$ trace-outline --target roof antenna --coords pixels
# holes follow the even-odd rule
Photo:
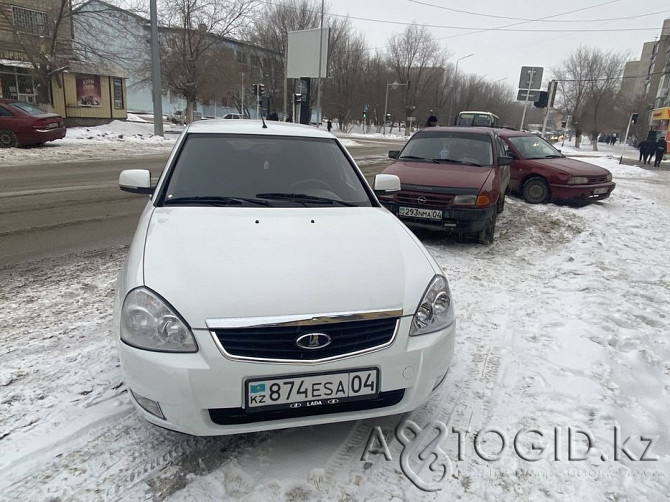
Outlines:
[[[263,124],[262,128],[267,128],[267,126],[265,122],[265,119],[262,113],[261,114],[261,119]]]

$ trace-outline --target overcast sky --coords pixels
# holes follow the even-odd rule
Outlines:
[[[500,80],[517,90],[521,66],[535,66],[544,67],[543,89],[549,80],[551,68],[556,66],[580,45],[627,53],[630,60],[639,60],[643,42],[656,40],[660,34],[663,20],[670,17],[670,0],[564,0],[560,2],[549,2],[542,0],[481,0],[474,2],[450,0],[330,0],[330,13],[349,16],[355,29],[364,34],[369,48],[383,48],[391,35],[402,32],[408,23],[426,24],[450,57],[450,62],[455,63],[458,58],[475,54],[459,61],[458,70],[496,80]]]

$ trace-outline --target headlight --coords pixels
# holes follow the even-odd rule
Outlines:
[[[609,182],[613,181],[612,180],[612,175],[610,172],[606,177],[606,181]]]
[[[162,299],[144,286],[131,291],[125,298],[121,312],[120,333],[121,340],[134,347],[148,350],[166,352],[196,352],[198,348],[190,329],[174,310]]]
[[[588,182],[588,178],[586,177],[572,177],[568,180],[568,184],[587,184]]]
[[[450,325],[454,322],[454,314],[449,287],[446,278],[440,275],[436,275],[430,283],[423,297],[413,318],[410,333],[411,336],[430,333],[444,328]]]
[[[460,205],[473,205],[476,203],[477,197],[476,195],[456,195],[453,200],[453,204]]]

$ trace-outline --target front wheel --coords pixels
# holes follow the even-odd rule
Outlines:
[[[494,238],[497,216],[497,212],[494,212],[487,224],[483,229],[478,232],[477,237],[478,242],[482,244],[490,244],[493,242]]]
[[[534,177],[525,182],[522,189],[522,196],[528,203],[535,204],[543,203],[548,201],[550,197],[550,191],[547,182],[542,178],[538,177]]]
[[[17,143],[16,137],[12,131],[6,130],[0,130],[0,148],[5,148],[16,147]]]

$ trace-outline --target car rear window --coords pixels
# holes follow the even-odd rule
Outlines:
[[[449,131],[424,131],[413,136],[401,153],[399,159],[426,161],[432,162],[450,160],[467,164],[477,164],[483,166],[493,164],[493,151],[490,137],[485,134],[474,134],[465,132]]]
[[[256,199],[263,194],[302,194],[345,202],[349,205],[372,206],[369,193],[360,177],[336,141],[331,139],[254,135],[204,134],[193,133],[187,135],[171,171],[162,199],[164,204],[179,198],[206,197],[231,197]],[[304,207],[305,204],[286,199],[270,198],[270,205],[297,206]]]
[[[34,105],[27,103],[20,102],[16,102],[9,105],[31,115],[37,116],[42,115],[50,113]]]

